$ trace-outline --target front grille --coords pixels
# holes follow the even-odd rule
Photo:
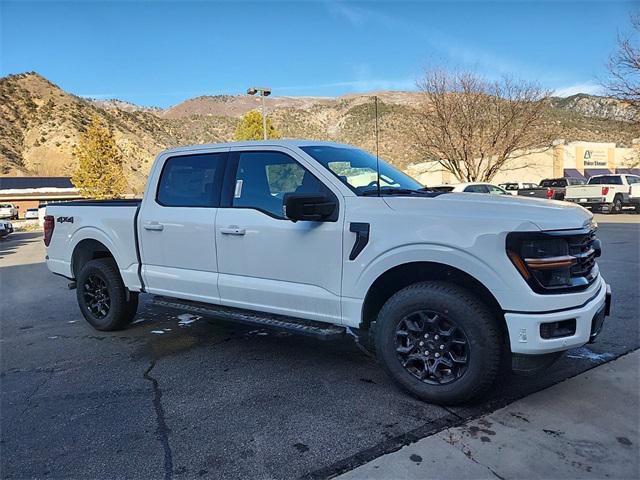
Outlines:
[[[598,275],[598,270],[596,266],[596,248],[594,248],[596,243],[596,233],[595,229],[585,234],[573,235],[567,238],[569,246],[569,255],[573,256],[577,259],[577,263],[570,269],[571,278],[575,280],[576,285],[586,285],[592,283]]]

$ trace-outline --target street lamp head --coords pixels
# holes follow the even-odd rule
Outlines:
[[[247,89],[247,94],[250,95],[254,95],[258,93],[259,93],[263,96],[268,96],[272,93],[270,88],[260,87],[251,87]]]

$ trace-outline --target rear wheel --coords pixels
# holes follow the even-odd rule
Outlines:
[[[138,303],[138,292],[127,292],[122,280],[116,264],[113,259],[105,258],[88,261],[82,268],[77,278],[77,298],[80,309],[86,320],[96,329],[106,331],[123,329],[136,315]]]
[[[376,350],[383,365],[392,378],[402,387],[417,397],[430,403],[445,404],[454,404],[467,402],[485,392],[494,382],[500,370],[503,351],[503,341],[502,334],[495,317],[481,301],[463,288],[442,282],[422,282],[410,286],[393,295],[382,308],[378,317],[376,332]]]
[[[618,214],[622,212],[622,198],[620,195],[616,195],[614,198],[613,202],[610,206],[609,213],[614,214]]]

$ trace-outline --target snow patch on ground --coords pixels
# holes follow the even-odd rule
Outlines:
[[[248,336],[268,336],[269,334],[269,333],[263,330],[252,330],[247,333]]]
[[[567,355],[568,358],[586,359],[592,362],[597,363],[601,363],[613,359],[614,355],[610,353],[598,353],[591,351],[588,347],[582,346],[584,347],[577,348],[570,351]]]
[[[152,330],[151,333],[154,334],[163,334],[166,332],[162,330]]]
[[[177,317],[179,320],[178,325],[182,327],[184,326],[188,326],[201,318],[200,316],[184,313],[186,314],[182,314]]]

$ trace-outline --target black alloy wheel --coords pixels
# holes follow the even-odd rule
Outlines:
[[[407,371],[420,380],[428,384],[441,385],[449,383],[458,379],[466,372],[470,356],[470,347],[469,342],[462,328],[443,314],[427,310],[419,310],[402,318],[398,324],[396,331],[396,349],[398,360]]]
[[[84,299],[88,310],[98,319],[104,318],[108,315],[111,304],[111,298],[106,283],[101,277],[96,274],[93,274],[88,276],[82,286]]]
[[[81,312],[87,321],[95,328],[102,331],[110,331],[122,329],[134,319],[138,305],[138,292],[128,291],[123,282],[116,262],[111,258],[100,258],[89,261],[80,267],[76,277],[77,285],[77,299]]]

